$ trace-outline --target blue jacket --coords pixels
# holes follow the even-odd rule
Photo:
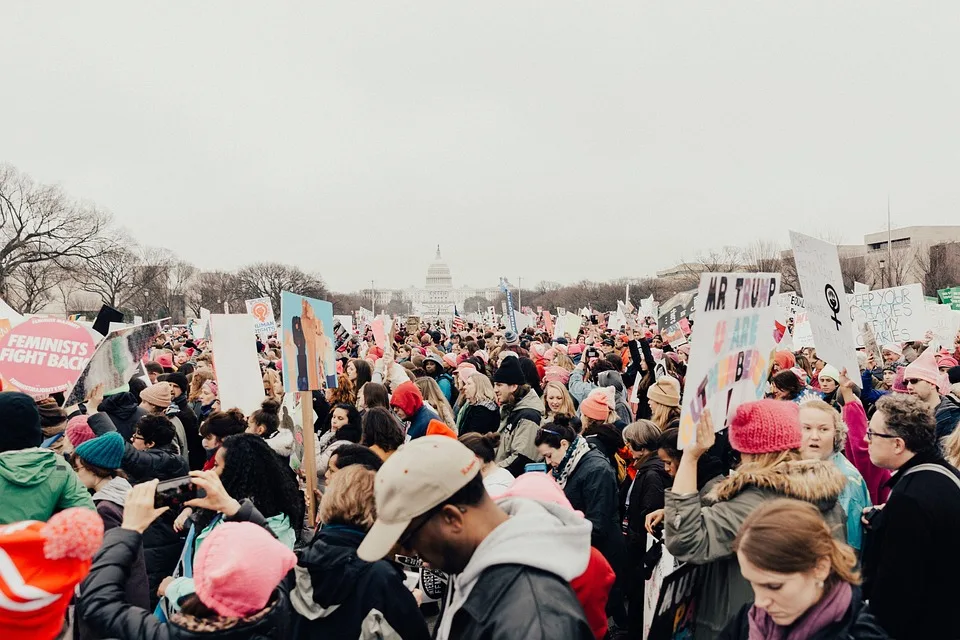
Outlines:
[[[409,426],[407,433],[410,439],[418,438],[426,435],[429,422],[433,419],[440,419],[428,406],[424,405],[409,419]]]
[[[863,509],[872,505],[867,485],[861,474],[853,464],[849,462],[842,452],[837,452],[830,458],[847,478],[847,483],[839,495],[838,500],[846,514],[847,543],[858,551],[862,548],[862,526],[861,519]]]

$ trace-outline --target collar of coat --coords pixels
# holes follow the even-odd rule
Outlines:
[[[767,468],[758,468],[752,463],[745,463],[729,477],[719,482],[709,494],[709,498],[715,501],[727,501],[750,487],[773,491],[787,497],[802,500],[816,504],[836,501],[847,482],[845,475],[831,461],[813,460],[784,461]]]

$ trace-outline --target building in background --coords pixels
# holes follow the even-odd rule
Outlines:
[[[864,235],[864,246],[867,270],[870,275],[870,283],[875,289],[914,283],[922,283],[928,295],[935,295],[936,290],[960,284],[960,226],[912,226]]]

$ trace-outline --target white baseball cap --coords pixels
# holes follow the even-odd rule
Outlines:
[[[426,513],[454,495],[480,472],[480,462],[473,452],[457,440],[447,436],[436,435],[420,437],[400,447],[382,466],[375,476],[375,500],[378,517],[356,552],[363,561],[373,562],[384,558],[398,541],[413,519]]]

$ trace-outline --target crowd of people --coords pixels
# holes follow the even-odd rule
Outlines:
[[[428,324],[408,331],[402,326],[379,343],[370,329],[337,343],[337,387],[299,394],[284,394],[282,340],[257,337],[264,392],[261,408],[249,414],[219,403],[215,344],[180,327],[167,327],[145,357],[144,373],[108,395],[97,387],[79,405],[65,406],[62,394],[37,399],[13,390],[0,395],[0,638],[398,638],[409,639],[641,638],[651,623],[647,601],[655,567],[700,566],[692,616],[695,638],[944,638],[960,636],[948,613],[960,569],[947,551],[960,530],[960,336],[950,351],[920,342],[882,345],[883,362],[859,352],[860,371],[839,370],[810,348],[774,353],[765,399],[736,406],[722,430],[707,410],[696,426],[696,443],[678,448],[680,415],[690,344],[674,347],[646,325],[633,322],[624,330],[589,323],[578,334],[555,337],[535,326],[520,332],[492,326]],[[314,459],[306,462],[299,402],[313,408]],[[423,593],[426,574],[443,577],[438,598]],[[305,473],[314,473],[318,492],[307,497]]]

